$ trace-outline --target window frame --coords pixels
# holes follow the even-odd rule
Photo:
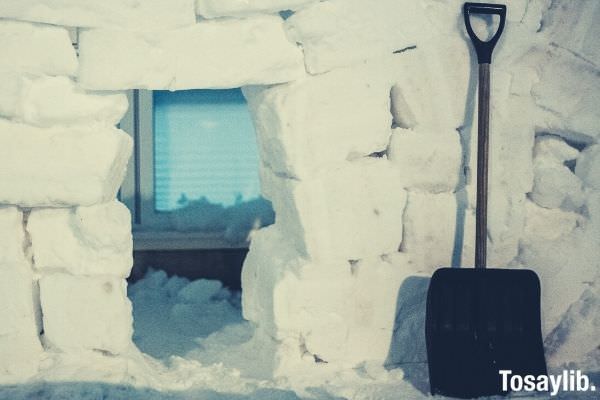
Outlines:
[[[129,161],[125,177],[119,192],[119,199],[131,210],[134,250],[181,250],[204,249],[248,249],[249,242],[232,243],[224,239],[221,234],[196,231],[178,231],[170,228],[169,219],[169,212],[156,211],[154,205],[155,180],[154,169],[154,133],[153,90],[133,89],[126,92],[129,105],[127,112],[119,124],[119,128],[123,130],[132,137],[134,145],[132,155]]]

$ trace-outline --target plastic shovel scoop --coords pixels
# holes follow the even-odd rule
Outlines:
[[[465,3],[463,9],[466,27],[477,54],[479,67],[478,122],[477,191],[475,268],[440,268],[433,274],[428,291],[426,313],[426,341],[431,393],[462,398],[468,398],[507,393],[503,390],[501,370],[511,370],[511,374],[536,376],[547,373],[541,333],[540,308],[540,284],[537,275],[532,270],[486,269],[487,215],[487,179],[490,83],[490,68],[492,52],[504,28],[507,6],[481,3]],[[470,14],[498,15],[500,19],[498,30],[489,41],[483,42],[474,34],[470,21]]]

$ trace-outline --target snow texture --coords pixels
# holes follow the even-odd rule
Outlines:
[[[20,73],[26,73],[36,75],[60,75],[75,76],[77,69],[77,57],[66,28],[5,20],[0,20],[0,60],[0,71],[7,70]],[[12,78],[3,74],[1,81]]]
[[[333,71],[317,76],[308,76],[285,85],[244,88],[244,95],[248,101],[256,129],[261,158],[275,173],[301,179],[315,175],[342,161],[367,155],[384,150],[391,134],[390,95],[390,84],[389,69],[391,65],[389,58]]]
[[[196,13],[206,18],[231,17],[244,17],[260,13],[271,13],[288,10],[294,10],[315,2],[318,0],[196,0]]]
[[[0,180],[3,184],[0,188],[0,203],[11,204],[27,207],[90,205],[108,201],[115,197],[124,175],[127,162],[132,150],[132,140],[127,133],[111,127],[62,127],[40,128],[23,124],[0,120]]]
[[[575,173],[585,185],[597,190],[600,190],[600,147],[599,143],[594,145],[590,146],[580,153],[578,157],[575,169]]]
[[[25,254],[25,234],[23,228],[23,213],[15,207],[1,206],[0,211],[0,353],[0,384],[18,382],[34,375],[37,370],[42,351],[42,347],[39,340],[36,318],[36,307],[34,300],[36,289],[32,270]]]
[[[454,129],[444,133],[438,132],[433,134],[426,132],[418,132],[410,129],[396,128],[392,134],[387,152],[390,161],[398,170],[401,175],[401,181],[406,189],[420,190],[432,193],[451,192],[455,190],[459,183],[459,175],[462,159],[462,154],[459,135]]]
[[[399,176],[388,160],[379,158],[364,158],[353,162],[345,162],[315,178],[303,181],[292,180],[279,177],[266,170],[263,175],[264,193],[270,197],[277,217],[277,221],[300,254],[312,260],[324,261],[334,259],[343,261],[360,259],[397,251],[402,239],[402,216],[406,199],[406,192],[399,183]]]
[[[58,124],[65,125],[101,123],[108,125],[116,125],[122,118],[127,110],[128,104],[126,96],[122,93],[90,92],[80,89],[74,81],[64,76],[33,78],[15,76],[10,85],[0,98],[0,115],[18,121],[38,126],[47,127]]]
[[[128,1],[114,0],[105,0],[100,3],[92,1],[68,0],[22,0],[18,1],[2,0],[0,4],[0,17],[26,21],[38,22],[56,25],[79,27],[105,27],[122,28],[134,30],[154,30],[175,28],[194,24],[196,20],[194,12],[194,0],[171,0],[167,2],[160,0]]]
[[[387,0],[373,2],[366,2],[359,0],[329,0],[310,5],[298,11],[286,21],[286,27],[291,39],[301,44],[304,49],[306,69],[312,74],[322,73],[340,67],[351,65],[367,59],[380,57],[415,44],[416,38],[410,28],[414,23],[415,10],[422,7],[415,2]],[[402,26],[406,29],[397,29]]]
[[[398,252],[385,257],[368,258],[358,261],[329,262],[326,266],[311,262],[296,253],[278,227],[275,225],[264,229],[255,235],[243,272],[243,310],[245,318],[257,323],[266,334],[278,341],[293,340],[296,344],[296,358],[308,357],[315,361],[326,362],[350,367],[366,360],[384,363],[390,350],[398,292],[402,282],[415,272],[408,263],[407,256]],[[273,262],[266,266],[263,260],[268,256]],[[278,374],[282,368],[278,365],[274,373]],[[378,287],[374,293],[372,287]]]
[[[598,122],[598,105],[600,101],[600,81],[598,77],[598,66],[564,49],[550,45],[545,55],[546,60],[551,59],[551,62],[545,62],[541,68],[540,81],[533,86],[532,94],[539,108],[538,129],[560,134],[571,140],[587,144],[597,142],[600,137],[600,126]]]
[[[112,354],[118,354],[128,349],[132,344],[133,322],[131,305],[126,292],[127,282],[121,278],[102,276],[92,278],[58,273],[44,274],[40,280],[40,296],[43,313],[44,335],[44,341],[47,346],[69,352],[76,352],[84,350],[90,350],[103,351]]]
[[[44,273],[59,271],[77,275],[109,275],[124,278],[128,276],[133,264],[132,254],[133,250],[131,230],[131,217],[128,209],[121,203],[115,200],[110,202],[86,207],[66,208],[37,208],[32,210],[28,219],[27,230],[31,237],[32,249],[35,260],[35,268]]]
[[[472,264],[476,169],[476,62],[463,28],[461,1],[327,0],[179,1],[105,2],[63,0],[0,2],[0,115],[9,119],[0,121],[0,320],[9,322],[0,326],[0,382],[19,383],[33,376],[33,385],[0,387],[0,398],[278,398],[366,399],[421,398],[427,387],[422,336],[424,298],[428,275],[439,266]],[[513,0],[509,3],[508,24],[494,54],[491,107],[488,265],[533,269],[541,278],[543,327],[550,366],[600,370],[598,343],[598,272],[600,268],[599,91],[598,1]],[[152,273],[130,291],[136,304],[136,344],[156,359],[139,352],[131,343],[131,306],[125,295],[125,280],[130,264],[129,216],[114,198],[132,147],[130,137],[113,127],[126,108],[122,94],[85,90],[224,88],[244,87],[257,129],[261,160],[262,191],[277,211],[276,225],[255,232],[243,273],[243,313],[251,322],[241,321],[238,298],[214,282],[193,282]],[[247,222],[243,208],[231,213],[218,209],[220,231]],[[185,229],[198,227],[186,218],[213,212],[203,203],[173,217]],[[80,26],[79,61],[65,27],[47,24]],[[486,34],[485,20],[473,19],[477,33]],[[268,16],[289,7],[296,11]]]
[[[299,78],[304,74],[301,50],[286,38],[281,18],[276,16],[258,16],[240,20],[225,20],[203,21],[182,29],[144,33],[115,30],[94,29],[82,31],[80,35],[80,66],[78,76],[80,84],[85,88],[103,90],[119,90],[132,88],[165,89],[175,90],[197,88],[230,88],[253,84],[268,84],[285,82]]]

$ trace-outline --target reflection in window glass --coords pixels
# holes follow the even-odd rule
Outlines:
[[[258,198],[260,194],[258,171],[258,155],[255,135],[249,111],[240,89],[229,90],[192,90],[172,92],[166,91],[154,91],[153,97],[154,107],[155,189],[155,207],[157,211],[173,211],[198,201],[227,207]]]
[[[161,212],[167,212],[169,229],[180,231],[198,231],[215,233],[231,243],[242,243],[248,240],[251,231],[274,222],[274,213],[270,202],[260,197],[257,144],[251,117],[240,89],[230,90],[194,90],[173,92],[155,91],[153,95],[154,106],[155,210]]]

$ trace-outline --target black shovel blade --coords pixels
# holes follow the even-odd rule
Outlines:
[[[455,268],[440,268],[433,274],[428,291],[426,314],[426,341],[431,393],[454,397],[465,398],[503,394],[501,370],[509,370],[521,376],[547,374],[541,331],[540,308],[540,284],[537,275],[530,270]]]

